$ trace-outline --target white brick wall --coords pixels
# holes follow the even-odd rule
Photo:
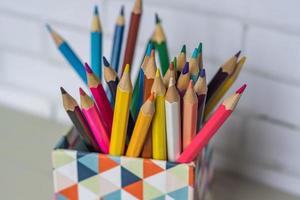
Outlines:
[[[299,109],[300,95],[300,76],[299,72],[300,52],[300,15],[298,11],[300,2],[295,0],[279,1],[264,0],[260,1],[256,0],[249,1],[243,0],[206,1],[202,0],[173,1],[161,0],[145,0],[141,31],[139,38],[136,57],[134,63],[133,78],[136,73],[147,41],[153,30],[154,24],[154,12],[158,12],[162,18],[172,57],[177,54],[183,43],[187,44],[188,55],[201,40],[204,44],[204,62],[209,78],[213,76],[219,65],[226,59],[241,48],[248,58],[246,66],[240,78],[231,91],[235,90],[241,83],[247,82],[249,86],[240,103],[236,112],[220,131],[219,135],[215,139],[217,166],[236,171],[268,184],[299,194],[300,180],[300,162],[298,146],[300,139]],[[133,3],[132,0],[99,1],[69,0],[48,0],[44,1],[34,0],[0,0],[0,23],[1,27],[0,46],[0,103],[18,109],[46,117],[69,123],[62,107],[59,87],[63,86],[78,98],[78,87],[83,85],[64,60],[56,48],[44,27],[45,23],[49,23],[60,32],[84,61],[89,61],[90,41],[89,34],[93,5],[98,4],[105,34],[104,47],[104,53],[109,59],[111,50],[111,40],[115,21],[121,5],[125,4],[127,23]]]

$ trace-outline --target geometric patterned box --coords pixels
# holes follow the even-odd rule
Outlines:
[[[194,163],[186,164],[178,164],[170,162],[158,160],[126,157],[118,157],[96,153],[87,152],[77,133],[73,130],[67,136],[63,137],[52,153],[54,188],[54,199],[59,200],[113,200],[122,199],[126,200],[141,199],[154,199],[158,200],[169,199],[183,200],[188,199],[200,199],[204,198],[203,194],[195,196],[201,190],[206,190],[208,181],[203,185],[199,179],[207,177],[207,175],[200,172],[195,182],[195,167]],[[205,162],[205,159],[201,159],[200,163],[197,162],[198,166]],[[194,191],[195,186],[199,191]]]

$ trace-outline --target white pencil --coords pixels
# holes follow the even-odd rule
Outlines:
[[[176,160],[179,156],[181,152],[181,130],[180,123],[181,125],[180,112],[180,97],[178,92],[175,86],[175,81],[173,77],[171,77],[169,81],[169,85],[165,98],[166,121],[167,139],[167,150],[168,160],[171,161],[176,161]]]

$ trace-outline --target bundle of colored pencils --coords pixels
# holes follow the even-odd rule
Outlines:
[[[76,101],[65,89],[61,88],[63,103],[65,109],[87,148],[92,151],[118,156],[151,158],[159,160],[166,160],[181,163],[193,162],[210,140],[234,110],[246,86],[242,86],[233,94],[225,99],[222,103],[218,104],[237,78],[245,62],[245,56],[239,59],[240,51],[234,55],[223,64],[209,83],[206,83],[206,75],[203,63],[202,42],[193,50],[191,58],[187,60],[185,44],[179,54],[170,63],[166,39],[161,21],[156,13],[155,18],[155,30],[147,45],[146,51],[136,80],[133,86],[130,76],[132,63],[142,12],[142,0],[136,0],[132,12],[125,49],[123,64],[120,69],[121,74],[118,78],[118,72],[122,50],[123,36],[125,23],[124,16],[124,8],[122,7],[116,24],[110,63],[102,54],[102,30],[98,10],[95,6],[92,22],[91,37],[91,68],[87,63],[83,64],[79,58],[64,39],[47,24],[48,29],[60,51],[91,91],[87,92],[80,88],[80,107]],[[155,51],[159,57],[160,64],[156,64]],[[107,91],[103,85],[103,80],[107,86]]]

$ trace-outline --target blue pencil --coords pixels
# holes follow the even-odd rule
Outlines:
[[[92,22],[91,33],[91,66],[94,73],[101,79],[102,77],[102,32],[101,23],[100,21],[99,14],[97,6],[95,6],[94,11]]]
[[[191,76],[191,80],[192,78],[194,85],[196,81],[197,81],[199,72],[198,57],[198,48],[195,48],[192,54],[192,56],[190,60],[189,65]]]
[[[87,84],[87,78],[85,70],[85,68],[82,62],[79,58],[75,53],[64,39],[55,31],[47,24],[46,27],[50,33],[57,47],[62,54],[84,82]]]
[[[122,46],[124,31],[125,24],[124,11],[124,6],[122,6],[121,9],[119,17],[117,18],[114,35],[113,40],[113,45],[111,55],[111,65],[116,72],[118,72],[120,57]]]

